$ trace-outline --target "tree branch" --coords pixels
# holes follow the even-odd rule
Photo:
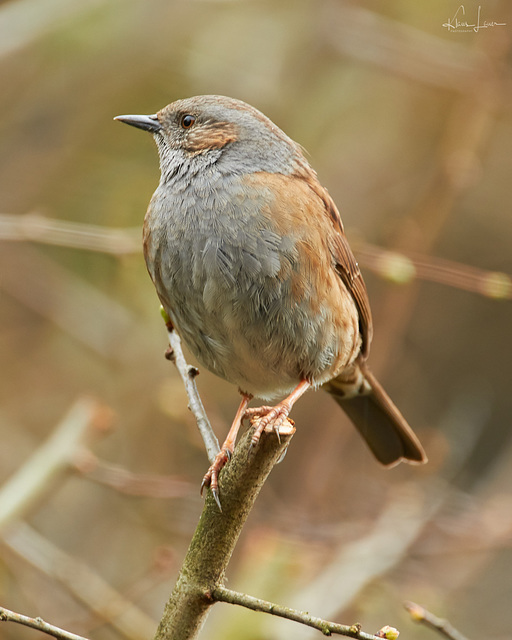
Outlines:
[[[266,613],[297,622],[310,627],[317,629],[327,636],[335,634],[366,640],[373,640],[377,637],[383,637],[361,632],[360,625],[356,624],[350,626],[335,623],[313,616],[306,612],[296,610],[253,597],[239,592],[233,591],[222,586],[218,586],[212,593],[212,598],[216,601],[239,605],[255,611]]]
[[[93,435],[95,422],[104,422],[104,418],[108,418],[107,412],[96,401],[86,398],[78,399],[44,444],[39,447],[30,457],[0,488],[0,530],[14,520],[25,514],[30,507],[37,503],[43,493],[47,492],[62,475],[71,468],[74,459],[79,455],[88,439]]]
[[[221,586],[226,568],[238,538],[260,490],[271,470],[286,450],[295,429],[289,423],[280,428],[280,440],[272,433],[264,433],[256,450],[251,452],[251,430],[244,434],[235,450],[232,458],[220,475],[220,488],[223,510],[221,514],[210,491],[207,492],[204,509],[189,548],[177,581],[156,634],[155,640],[189,640],[196,637],[211,607],[216,602],[211,594]]]
[[[114,228],[52,218],[34,212],[25,214],[0,214],[0,239],[19,242],[28,241],[59,246],[70,247],[120,256],[141,253],[140,228]]]
[[[467,638],[451,625],[447,620],[439,618],[423,607],[413,602],[405,602],[404,606],[411,616],[412,620],[416,622],[422,623],[426,626],[437,631],[450,640],[467,640]]]
[[[194,483],[185,480],[177,476],[153,474],[149,473],[134,473],[123,467],[101,460],[89,450],[84,450],[73,465],[77,472],[88,480],[109,488],[122,494],[164,499],[188,496],[195,490]]]
[[[189,401],[189,408],[195,417],[200,433],[205,445],[208,458],[210,463],[213,463],[217,454],[220,450],[219,442],[214,433],[207,416],[195,383],[195,378],[199,373],[197,369],[186,362],[181,346],[181,339],[177,333],[173,328],[172,323],[162,306],[161,312],[167,327],[170,350],[166,353],[166,357],[170,360],[174,362],[184,384]]]
[[[46,622],[41,617],[33,618],[17,613],[5,608],[0,607],[0,621],[8,621],[17,623],[43,632],[61,640],[88,640],[82,636],[69,632]]]
[[[65,553],[21,520],[31,508],[37,505],[66,474],[72,472],[78,460],[82,460],[88,444],[93,438],[105,432],[111,421],[111,411],[90,399],[79,399],[51,435],[0,488],[0,532],[2,544],[47,575],[64,585],[70,593],[102,619],[107,621],[126,637],[131,639],[148,637],[154,628],[154,621],[131,602],[125,598],[85,564]]]
[[[381,247],[354,239],[352,243],[360,265],[374,272],[380,277],[399,284],[405,284],[416,280],[429,281],[496,299],[512,299],[512,278],[510,274],[485,270],[461,263],[431,256],[426,253],[413,253],[387,250]],[[104,253],[120,257],[141,252],[140,228],[115,228],[55,219],[35,213],[27,214],[0,214],[0,241],[19,242],[30,242],[76,248],[88,251]]]
[[[148,638],[154,629],[155,623],[152,618],[108,583],[104,578],[82,561],[65,552],[26,523],[13,523],[3,534],[3,543],[9,550],[22,558],[44,574],[63,586],[75,599],[83,604],[100,619],[112,626],[121,636],[130,640],[140,640],[140,638]]]

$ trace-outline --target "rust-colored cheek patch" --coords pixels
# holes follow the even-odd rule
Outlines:
[[[188,134],[185,146],[186,151],[194,155],[202,153],[209,150],[222,148],[227,144],[238,140],[238,128],[235,124],[227,122],[217,122],[215,123],[202,125]]]

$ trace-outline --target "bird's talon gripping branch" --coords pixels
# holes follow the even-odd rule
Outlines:
[[[261,417],[267,414],[275,408],[271,406],[264,405],[264,406],[250,408],[246,409],[244,413],[243,418],[255,418]]]
[[[219,495],[218,480],[220,472],[227,462],[231,459],[235,444],[237,434],[245,411],[248,403],[252,397],[248,394],[242,393],[242,399],[229,432],[220,451],[216,456],[213,462],[205,475],[201,484],[201,496],[205,487],[210,487],[213,496],[220,510],[222,511]]]
[[[258,444],[260,439],[260,435],[256,432],[252,435],[250,447],[249,449],[249,453],[251,456],[253,452],[256,448]]]
[[[252,422],[255,426],[255,431],[252,437],[252,444],[256,446],[264,430],[270,427],[276,434],[279,439],[279,428],[287,417],[291,408],[288,403],[284,402],[273,407],[269,407],[265,406],[249,410],[252,417]]]
[[[201,496],[205,487],[209,487],[216,502],[220,510],[222,511],[219,497],[218,480],[220,472],[225,465],[231,458],[232,453],[229,449],[223,448],[217,455],[214,461],[203,478],[200,489]]]
[[[218,507],[220,512],[222,512],[222,508],[219,496],[218,490],[215,489],[211,489],[212,495]]]

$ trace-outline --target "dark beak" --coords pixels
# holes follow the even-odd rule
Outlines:
[[[154,133],[158,132],[161,128],[161,124],[158,120],[157,113],[152,115],[121,115],[114,118],[114,120],[118,120],[125,123],[138,128]]]

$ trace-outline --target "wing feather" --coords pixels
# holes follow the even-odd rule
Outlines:
[[[373,333],[373,326],[370,305],[366,287],[357,262],[346,238],[340,214],[333,200],[325,188],[321,186],[317,179],[309,175],[305,180],[308,185],[323,202],[326,214],[333,223],[333,232],[331,240],[331,250],[336,263],[336,271],[342,280],[355,301],[359,314],[359,321],[362,340],[361,354],[365,359],[368,355]]]

